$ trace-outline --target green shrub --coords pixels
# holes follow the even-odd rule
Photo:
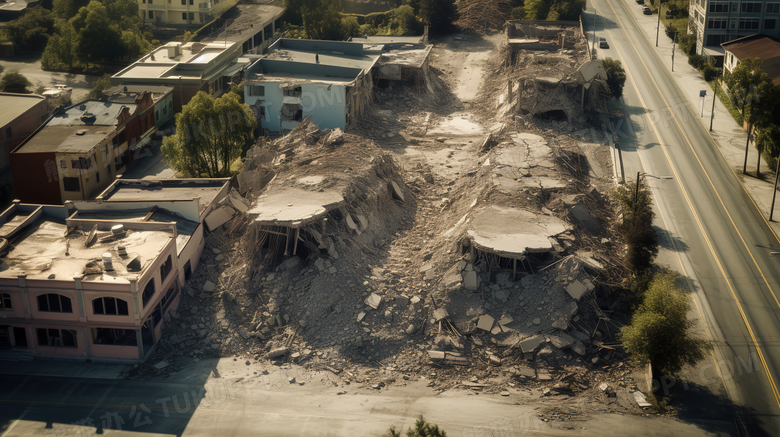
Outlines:
[[[717,69],[708,62],[707,61],[703,67],[702,67],[700,71],[705,80],[705,81],[709,81],[714,80],[717,74]]]
[[[702,56],[697,54],[693,54],[688,57],[688,63],[696,69],[699,70],[705,65],[705,58]]]

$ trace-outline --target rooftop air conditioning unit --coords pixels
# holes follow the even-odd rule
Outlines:
[[[104,271],[111,271],[115,270],[113,268],[112,257],[110,252],[107,252],[102,254],[102,259],[104,266]]]
[[[178,57],[181,53],[180,49],[181,45],[180,43],[176,43],[167,46],[168,54],[168,58],[170,59]]]

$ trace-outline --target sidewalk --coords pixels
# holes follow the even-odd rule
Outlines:
[[[70,378],[118,379],[120,379],[120,374],[124,373],[132,367],[132,365],[123,364],[101,363],[88,363],[81,361],[70,361],[38,360],[32,361],[0,361],[0,374],[13,375],[54,376],[66,376]]]
[[[746,131],[739,126],[698,71],[688,64],[686,56],[675,48],[674,72],[671,71],[671,58],[673,41],[666,36],[663,22],[661,22],[659,44],[655,49],[663,61],[663,65],[672,75],[680,88],[686,96],[699,119],[704,123],[705,128],[709,129],[712,112],[712,98],[716,101],[713,128],[710,134],[726,161],[731,167],[764,217],[768,221],[774,185],[774,169],[770,169],[762,159],[762,174],[768,175],[766,180],[759,180],[750,175],[742,176],[746,137]],[[636,4],[634,0],[621,0],[625,3],[649,42],[654,46],[656,35],[657,15],[643,15],[641,7]],[[775,207],[775,221],[769,223],[775,235],[780,235],[780,198],[779,192]],[[748,172],[755,172],[755,167],[757,150],[751,142],[748,157]],[[707,96],[704,103],[703,118],[701,114],[701,99],[699,95],[700,90],[707,90]],[[625,22],[624,25],[634,24]]]

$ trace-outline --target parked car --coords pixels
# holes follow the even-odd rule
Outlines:
[[[56,98],[68,94],[72,93],[72,89],[66,85],[62,84],[56,84],[52,87],[47,88],[42,95],[45,97],[49,97]]]
[[[646,15],[651,15],[652,13],[652,12],[648,7],[644,7],[643,10],[643,14]]]
[[[605,38],[601,37],[600,39],[599,37],[599,47],[602,48],[606,49],[609,48],[609,44],[607,42]]]

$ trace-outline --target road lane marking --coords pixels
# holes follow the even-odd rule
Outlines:
[[[680,178],[676,168],[668,153],[667,148],[660,135],[654,123],[650,123],[667,160],[675,176],[675,178],[685,198],[712,255],[727,284],[729,289],[756,349],[765,372],[769,380],[773,395],[779,408],[780,406],[780,394],[775,383],[763,354],[744,311],[736,296],[734,289],[708,236],[701,223],[701,221]],[[637,55],[639,54],[637,48],[630,39],[620,18],[609,0],[605,0],[623,29],[628,43],[633,47]],[[649,108],[644,100],[634,79],[628,68],[626,68],[626,72],[640,100],[645,108]],[[668,107],[669,106],[661,91],[641,57],[637,56],[643,64],[648,75],[653,82],[661,97]],[[692,145],[683,131],[673,111],[671,113],[681,133],[693,151]],[[719,199],[720,197],[712,182],[697,155],[697,159],[712,187]],[[621,52],[615,45],[615,49],[624,65],[628,66]],[[726,209],[721,199],[721,205]],[[732,225],[736,228],[732,218]],[[738,234],[742,237],[737,228]],[[744,239],[742,239],[744,245]]]

